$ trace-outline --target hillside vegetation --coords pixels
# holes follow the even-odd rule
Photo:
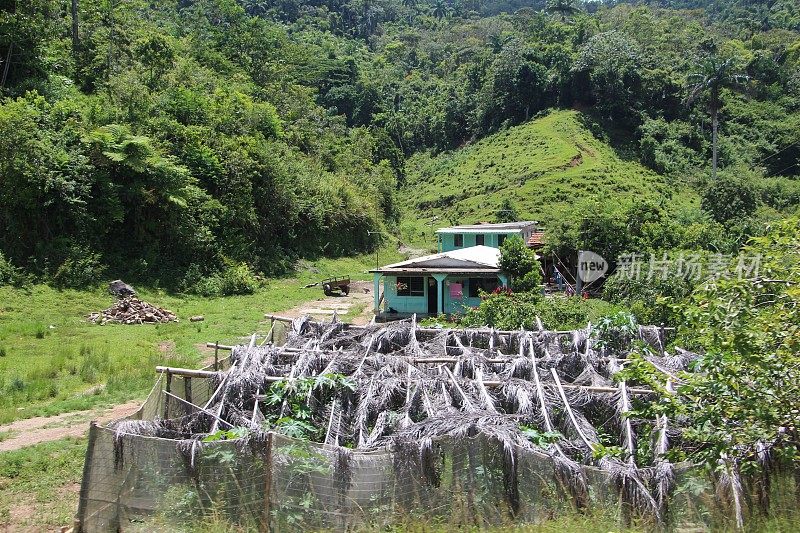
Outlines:
[[[116,276],[194,293],[253,292],[255,274],[274,275],[290,271],[298,258],[358,254],[384,243],[402,220],[396,198],[412,208],[405,217],[415,226],[419,212],[440,211],[439,221],[489,215],[491,202],[516,201],[525,215],[548,219],[581,197],[609,204],[645,191],[659,206],[705,194],[712,173],[720,184],[753,192],[756,206],[735,212],[746,221],[733,245],[739,244],[767,221],[800,205],[800,17],[790,0],[776,0],[767,7],[742,0],[667,2],[662,6],[509,0],[486,2],[387,0],[187,0],[100,2],[53,0],[0,0],[0,239],[0,280],[8,280],[13,267],[36,279],[64,287],[82,287]],[[721,224],[732,216],[709,205],[680,216],[684,223],[710,215]],[[445,154],[427,164],[425,154]],[[580,116],[559,110],[581,109]]]
[[[608,145],[591,134],[584,122],[586,117],[575,111],[552,111],[544,116],[487,137],[467,147],[433,157],[429,154],[420,154],[408,160],[406,189],[415,193],[403,196],[409,209],[422,217],[436,216],[445,221],[452,219],[463,221],[493,220],[504,201],[512,202],[521,218],[539,220],[546,224],[571,210],[578,203],[594,198],[602,198],[618,203],[632,200],[654,200],[675,194],[690,200],[695,194],[669,188],[664,178],[636,161],[624,160]]]

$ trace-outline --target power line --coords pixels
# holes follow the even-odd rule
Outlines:
[[[765,178],[772,177],[776,175],[778,175],[789,169],[798,165],[798,162],[796,162],[779,171],[771,173],[763,177]]]
[[[754,166],[755,166],[759,165],[783,152],[796,145],[800,145],[800,140],[798,140],[785,147],[777,152],[774,153],[766,157],[755,163],[754,162]]]

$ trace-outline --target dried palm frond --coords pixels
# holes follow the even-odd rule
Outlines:
[[[723,501],[727,501],[729,495],[734,508],[734,512],[735,526],[738,531],[744,529],[744,510],[743,491],[740,474],[737,467],[729,460],[723,457],[720,461],[720,469],[719,482],[717,486],[717,496]]]
[[[587,484],[582,465],[593,465],[600,434],[619,434],[627,455],[625,461],[605,458],[598,463],[618,484],[626,502],[639,512],[665,516],[667,498],[674,485],[673,467],[664,458],[668,445],[680,444],[680,420],[658,419],[655,452],[642,469],[636,463],[636,431],[643,422],[630,418],[630,392],[624,383],[614,392],[601,389],[613,387],[614,377],[631,354],[631,343],[600,343],[590,326],[573,332],[533,331],[498,332],[492,329],[455,330],[418,328],[415,317],[386,325],[350,326],[337,321],[317,322],[303,316],[293,321],[285,346],[256,346],[253,340],[232,350],[230,370],[211,376],[208,400],[203,407],[189,404],[180,411],[187,416],[154,422],[130,422],[115,426],[120,462],[125,435],[144,435],[176,439],[192,467],[200,439],[218,427],[249,427],[248,444],[266,439],[262,422],[294,417],[316,428],[333,463],[341,498],[347,492],[345,474],[350,455],[333,456],[344,445],[367,451],[390,445],[402,455],[395,467],[411,468],[410,485],[424,479],[431,484],[437,477],[437,438],[484,438],[501,445],[504,481],[512,512],[518,503],[516,472],[521,451],[543,452],[552,458],[555,476],[569,491],[580,508],[588,502]],[[677,349],[675,355],[649,353],[644,356],[674,381],[696,356]],[[537,440],[536,432],[551,433],[556,442]],[[657,329],[640,329],[640,336],[651,336]]]

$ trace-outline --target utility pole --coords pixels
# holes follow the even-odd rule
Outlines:
[[[379,247],[376,246],[375,251],[375,266],[376,270],[379,269],[379,255],[378,257],[379,251]],[[379,231],[369,231],[367,232],[369,235],[376,234],[380,235],[382,233]]]
[[[115,32],[114,15],[114,0],[109,0],[109,39],[108,48],[107,69],[108,67],[107,77],[110,78],[112,73]]]
[[[376,224],[379,224],[379,197],[376,191],[375,206],[375,220]],[[376,246],[375,251],[376,270],[379,269],[379,256],[378,258],[379,250],[379,246]],[[368,235],[376,234],[380,235],[381,231],[368,231]]]
[[[78,0],[71,0],[71,15],[72,21],[71,31],[73,51],[77,50],[79,43],[79,19],[78,4]]]

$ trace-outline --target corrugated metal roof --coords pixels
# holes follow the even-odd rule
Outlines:
[[[385,266],[371,272],[398,271],[406,271],[410,269],[422,271],[435,271],[440,268],[442,272],[458,270],[499,270],[500,251],[496,248],[479,245],[471,247],[420,257]]]
[[[483,223],[467,225],[461,225],[437,229],[437,233],[451,233],[470,232],[493,233],[503,233],[511,231],[520,231],[538,223],[537,221],[517,221],[519,222],[499,223]]]
[[[527,246],[533,248],[538,248],[544,245],[544,231],[534,231],[531,235],[527,242]]]

